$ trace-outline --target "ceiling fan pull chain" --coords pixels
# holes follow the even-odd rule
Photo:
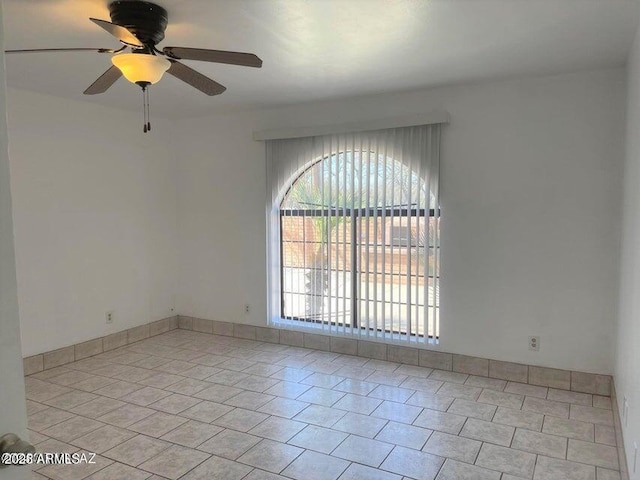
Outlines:
[[[143,85],[142,89],[143,103],[143,132],[147,134],[147,121],[146,100],[146,95],[145,88]]]
[[[147,129],[148,133],[151,129],[150,120],[150,96],[148,88],[146,91],[147,116]]]

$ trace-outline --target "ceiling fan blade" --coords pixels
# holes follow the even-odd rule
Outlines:
[[[83,92],[86,95],[91,95],[103,93],[115,83],[122,75],[121,71],[115,66],[112,66],[106,71]]]
[[[260,68],[262,65],[262,60],[254,54],[237,52],[215,50],[181,47],[166,47],[162,50],[168,57],[178,59],[194,60],[228,64],[244,66]]]
[[[174,60],[170,60],[172,65],[167,72],[168,73],[210,96],[218,95],[222,93],[227,89],[224,86],[183,64]]]
[[[128,45],[136,47],[142,47],[144,46],[137,37],[136,37],[126,28],[112,23],[107,21],[93,18],[90,18],[90,20],[102,28],[122,42]]]
[[[45,49],[27,49],[9,50],[5,50],[5,54],[26,53],[35,53],[58,52],[69,52],[82,51],[104,53],[114,53],[117,51],[115,49],[101,48],[47,48]]]

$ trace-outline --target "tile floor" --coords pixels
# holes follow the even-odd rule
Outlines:
[[[324,352],[180,330],[176,330],[113,351],[26,377],[31,442],[42,452],[97,452],[97,464],[76,466],[35,466],[32,478],[63,480],[141,480],[145,479],[226,480],[267,480],[286,478],[305,480],[361,479],[514,480],[607,480],[620,479],[610,398],[545,388]]]

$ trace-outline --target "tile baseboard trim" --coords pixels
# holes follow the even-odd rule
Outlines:
[[[614,426],[616,437],[616,441],[618,453],[618,460],[621,480],[630,480],[624,441],[622,432],[621,417],[616,392],[614,379],[612,379],[611,390],[611,398],[614,421]]]
[[[288,329],[280,329],[176,315],[77,344],[23,358],[24,374],[29,375],[106,352],[171,330],[180,329],[305,348],[411,365],[533,385],[612,397],[613,382],[611,376],[550,368],[495,360],[431,350],[424,348]]]
[[[178,316],[172,316],[108,335],[62,348],[23,358],[24,375],[29,375],[60,366],[118,348],[135,342],[173,330],[178,329]]]
[[[425,367],[490,378],[603,396],[611,396],[612,380],[611,376],[514,363],[431,350],[424,348],[387,343],[342,336],[336,336],[299,330],[257,326],[178,315],[178,328],[182,329],[271,343],[307,348],[404,364]]]

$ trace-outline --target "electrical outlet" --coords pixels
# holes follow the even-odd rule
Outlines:
[[[540,349],[540,337],[536,336],[530,336],[528,340],[528,346],[529,350],[534,351],[539,351]]]
[[[114,320],[114,312],[112,311],[107,311],[105,314],[105,318],[106,324],[112,324]]]
[[[244,310],[245,314],[249,314],[250,312],[250,304],[248,303],[246,303],[244,307]]]

